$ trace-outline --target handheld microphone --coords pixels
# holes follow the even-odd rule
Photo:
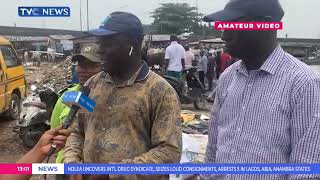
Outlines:
[[[67,105],[71,106],[70,110],[67,117],[66,118],[63,125],[63,129],[67,129],[71,124],[77,112],[80,108],[82,106],[80,102],[82,102],[81,100],[88,96],[90,94],[90,90],[88,87],[84,86],[82,86],[79,92],[66,92],[62,98],[62,102]]]
[[[88,87],[84,86],[82,87],[81,87],[79,92],[65,92],[62,98],[62,102],[70,107],[70,110],[66,119],[63,125],[63,129],[67,129],[71,124],[77,112],[81,107],[89,112],[93,112],[96,105],[96,103],[87,96],[90,94],[90,90]],[[56,144],[52,144],[51,148],[48,154],[49,154],[48,159],[49,161],[50,156],[54,153],[57,147]]]

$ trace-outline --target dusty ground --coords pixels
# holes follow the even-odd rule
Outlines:
[[[13,131],[15,127],[16,123],[16,121],[0,116],[0,163],[14,163],[18,160],[26,153],[30,150],[24,146],[23,145],[17,133]],[[39,175],[35,175],[30,179],[33,180],[44,179],[44,177]],[[48,175],[46,180],[54,180],[54,176],[52,175]],[[53,158],[51,158],[50,162],[53,162]]]
[[[0,163],[14,163],[30,150],[24,146],[21,140],[18,135],[14,130],[17,122],[14,120],[9,119],[3,116],[0,116]],[[28,83],[27,87],[29,96],[31,92],[29,87],[33,84],[44,84],[53,80],[61,82],[64,80],[61,78],[56,78],[49,73],[53,70],[58,72],[63,70],[59,64],[43,63],[40,68],[31,66],[26,67],[26,79]],[[35,175],[30,179],[33,180],[44,179],[44,177],[39,175]],[[54,175],[48,175],[46,180],[54,180]],[[54,162],[52,156],[50,162]],[[56,73],[59,74],[61,73]]]
[[[22,144],[22,142],[19,137],[18,134],[13,131],[16,124],[16,121],[14,121],[4,117],[0,117],[0,162],[3,163],[12,163],[16,161],[24,154],[28,151],[28,148],[24,147]]]
[[[15,120],[11,120],[3,116],[0,116],[0,163],[12,163],[17,161],[24,154],[30,149],[24,147],[18,135],[14,130],[17,123]],[[32,66],[28,66],[24,69],[26,69],[26,75],[28,94],[30,94],[30,85],[35,84],[43,84],[47,82],[53,81],[60,81],[64,79],[57,77],[62,74],[58,72],[64,70],[65,70],[63,65],[60,65],[63,63],[57,64],[47,63],[43,63],[40,68]],[[57,72],[58,75],[56,76],[53,76],[50,74],[53,70]]]

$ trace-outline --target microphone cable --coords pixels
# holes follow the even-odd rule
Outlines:
[[[48,156],[46,162],[48,164],[50,159],[55,152],[57,147],[56,144],[52,144],[48,153]],[[47,178],[47,174],[44,174],[44,180],[48,179]]]

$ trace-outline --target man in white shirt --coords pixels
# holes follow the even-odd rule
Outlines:
[[[185,49],[186,52],[185,53],[186,58],[185,61],[185,66],[188,67],[192,67],[192,61],[196,60],[195,59],[195,56],[194,55],[190,50],[188,46],[186,46]]]
[[[185,68],[185,61],[186,57],[185,50],[182,45],[178,44],[178,39],[176,35],[171,35],[170,38],[171,44],[166,48],[165,57],[166,62],[165,66],[166,74],[169,76],[176,77],[174,78],[180,79],[182,70],[183,69]]]
[[[47,48],[48,60],[54,62],[55,60],[55,53],[54,55],[55,50],[51,48],[47,47],[49,48]]]
[[[26,64],[29,60],[29,55],[28,51],[30,50],[25,50],[24,55],[24,60]]]

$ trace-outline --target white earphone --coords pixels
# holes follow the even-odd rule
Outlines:
[[[129,53],[129,56],[131,56],[133,51],[133,47],[131,46]]]

